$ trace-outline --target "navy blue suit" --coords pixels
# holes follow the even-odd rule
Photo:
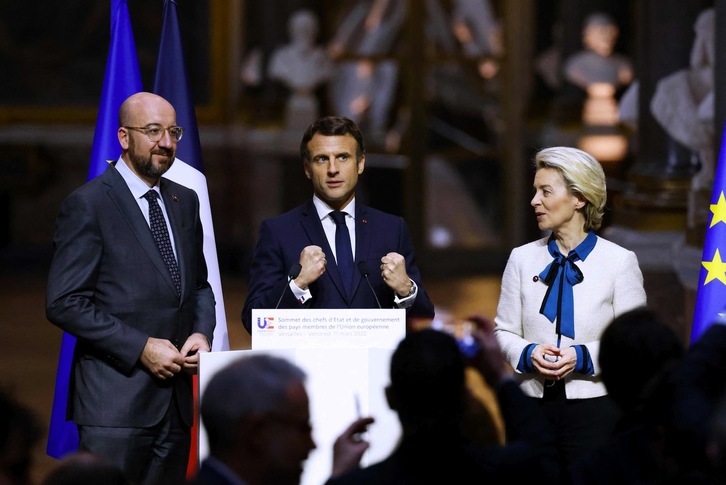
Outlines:
[[[415,264],[415,253],[407,226],[403,218],[356,203],[355,225],[356,241],[355,265],[365,261],[369,274],[369,280],[376,297],[356,269],[354,276],[352,297],[347,296],[337,267],[317,212],[312,200],[286,213],[264,221],[261,225],[250,272],[250,285],[248,295],[243,308],[242,319],[246,329],[251,332],[251,313],[253,308],[262,309],[275,308],[281,296],[279,308],[318,308],[331,309],[354,308],[378,308],[377,297],[382,308],[394,308],[394,292],[382,279],[380,270],[381,258],[390,252],[395,252],[405,256],[408,276],[418,285],[418,293],[412,306],[407,309],[407,317],[433,318],[434,309],[421,280],[421,274]],[[326,271],[319,279],[310,285],[312,299],[304,303],[298,301],[288,286],[287,276],[291,266],[298,262],[303,248],[310,245],[318,245],[329,257]]]

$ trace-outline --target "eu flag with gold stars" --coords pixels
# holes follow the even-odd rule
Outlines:
[[[726,181],[726,133],[722,139],[712,192],[708,225],[706,231],[698,286],[691,335],[691,344],[695,342],[715,320],[721,318],[720,313],[726,312]]]

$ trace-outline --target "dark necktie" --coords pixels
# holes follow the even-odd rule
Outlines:
[[[329,213],[335,222],[336,226],[335,245],[336,243],[336,262],[340,272],[345,288],[347,295],[351,297],[351,291],[353,276],[353,271],[354,261],[352,251],[352,247],[349,232],[345,222],[346,214],[340,211],[334,211]]]
[[[155,190],[150,190],[142,197],[146,198],[149,204],[149,212],[150,226],[153,237],[160,252],[167,268],[176,287],[177,294],[180,294],[180,277],[178,267],[171,244],[167,226],[162,211],[158,202],[158,194]]]

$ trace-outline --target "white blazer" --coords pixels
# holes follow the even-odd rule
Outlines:
[[[598,360],[600,339],[603,331],[613,318],[627,311],[646,304],[646,296],[643,285],[643,278],[635,253],[598,236],[596,245],[586,259],[575,263],[581,270],[585,280],[573,287],[575,339],[562,336],[560,346],[564,348],[574,345],[585,345],[589,351],[595,370],[594,377],[572,372],[564,379],[567,399],[591,398],[606,395],[606,389],[599,376],[600,372]],[[547,248],[547,237],[516,248],[512,250],[502,277],[501,291],[495,319],[495,332],[507,360],[516,371],[523,350],[529,344],[557,344],[556,325],[539,312],[547,287],[538,276],[553,259]],[[529,396],[543,397],[543,378],[537,373],[521,373],[517,371],[517,377],[524,392]]]

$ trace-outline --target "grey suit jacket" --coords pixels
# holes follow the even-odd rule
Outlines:
[[[215,322],[215,303],[213,293],[207,281],[207,271],[202,248],[203,237],[198,198],[194,191],[163,178],[159,183],[174,237],[181,278],[181,294],[179,298],[144,217],[124,180],[112,165],[101,175],[70,194],[60,206],[54,238],[54,254],[49,274],[46,298],[46,315],[51,322],[77,338],[69,396],[69,416],[78,425],[144,427],[154,425],[161,420],[175,393],[186,424],[193,422],[193,400],[191,376],[182,371],[173,379],[162,382],[155,379],[140,363],[139,358],[149,337],[167,339],[180,348],[191,333],[200,332],[212,341]]]

